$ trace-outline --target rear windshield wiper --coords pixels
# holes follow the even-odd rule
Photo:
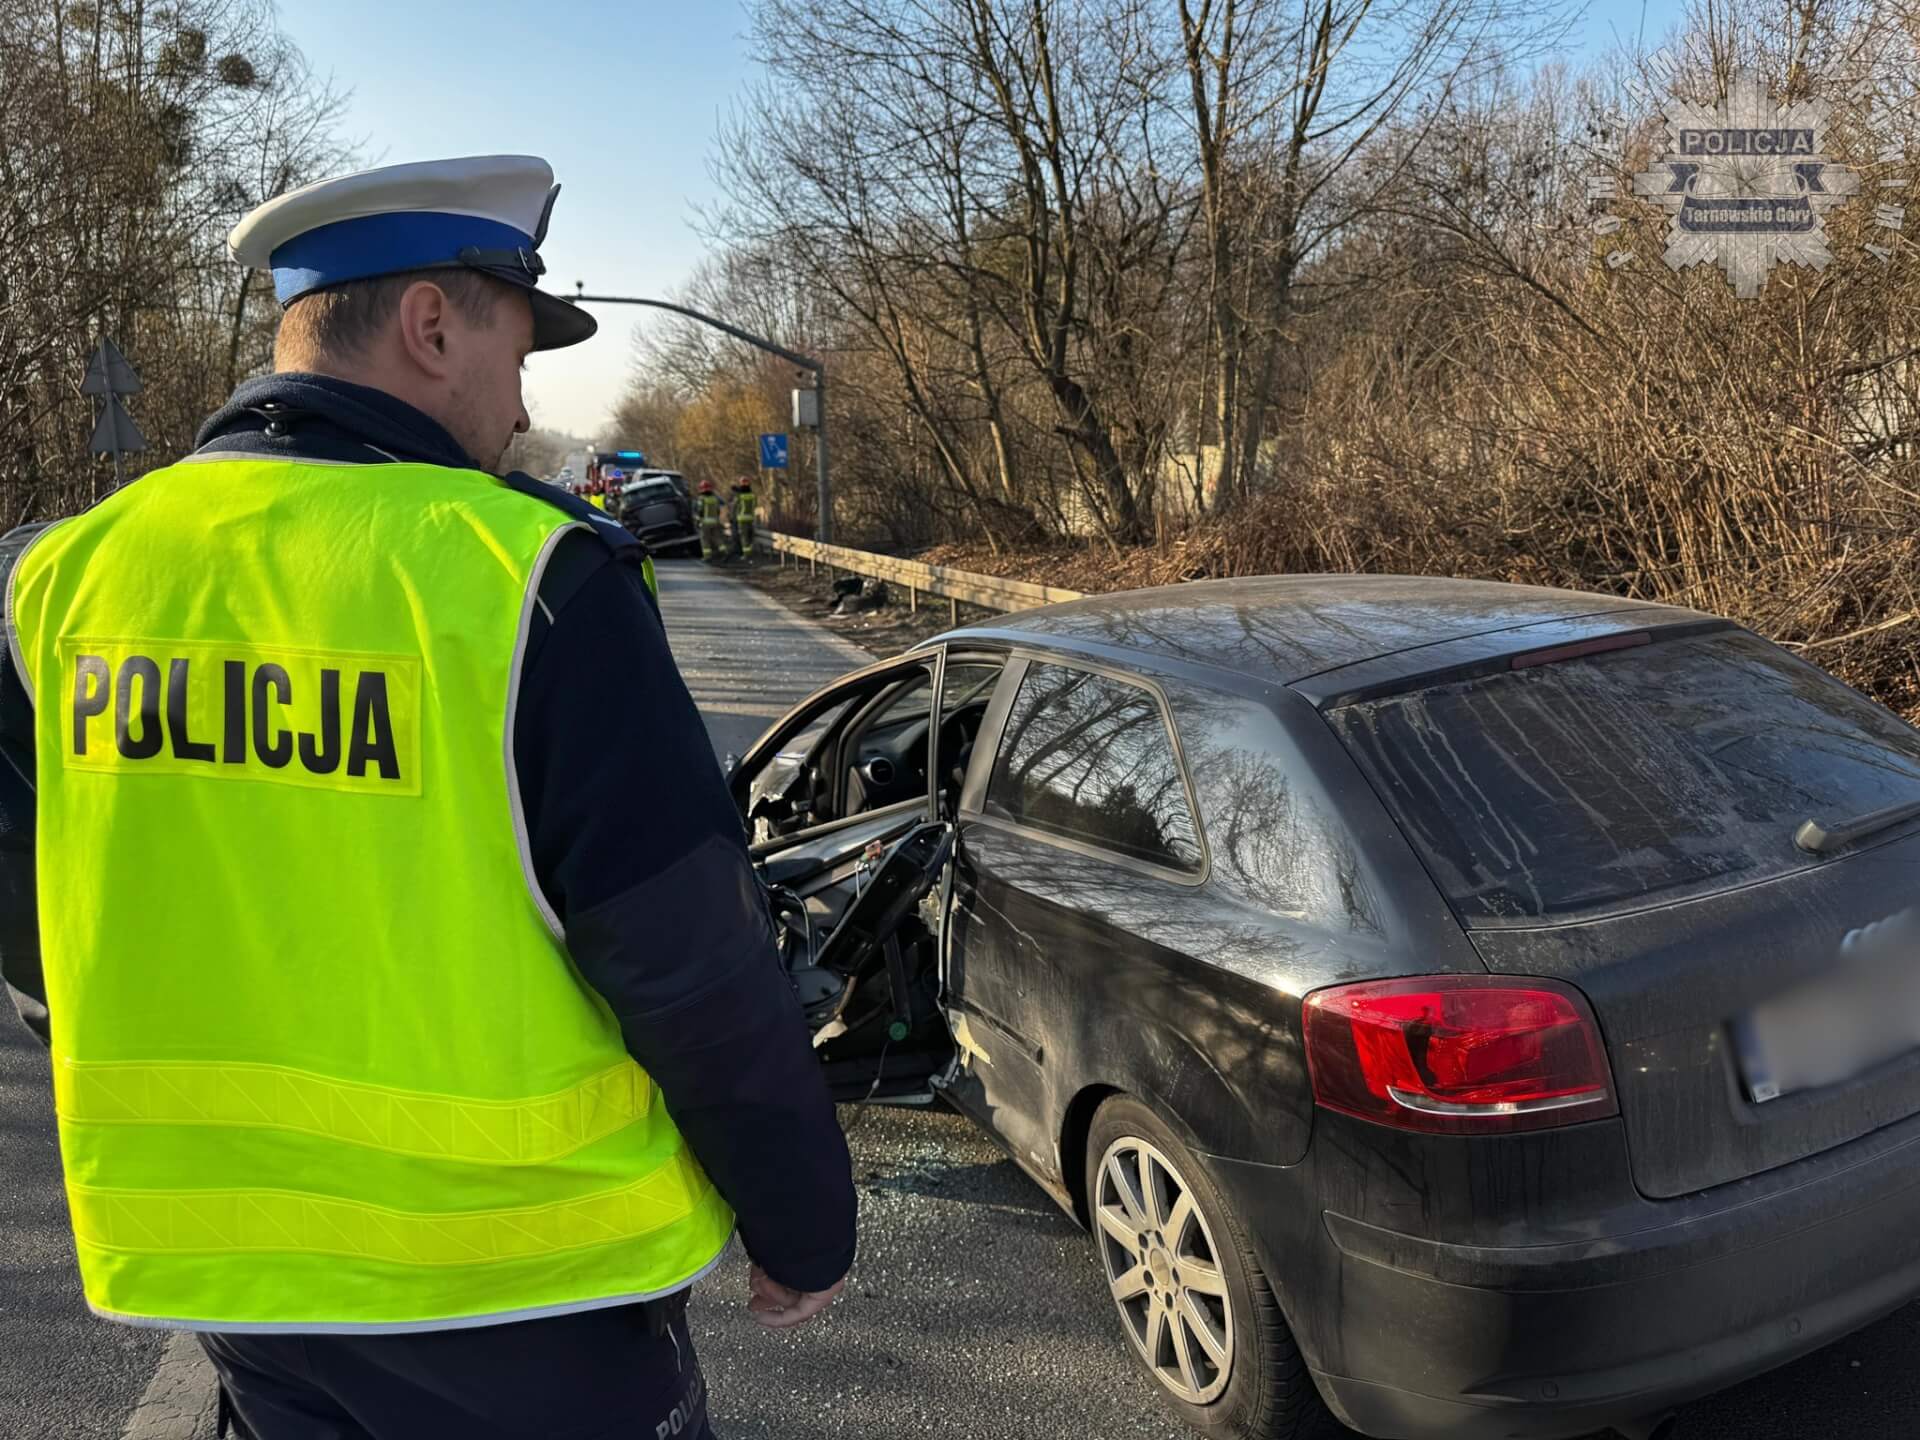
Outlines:
[[[1910,819],[1920,818],[1920,799],[1877,811],[1831,827],[1812,819],[1805,821],[1794,834],[1795,844],[1804,851],[1816,854],[1831,853]]]

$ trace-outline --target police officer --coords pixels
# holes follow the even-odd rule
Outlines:
[[[305,188],[251,212],[230,237],[241,261],[271,270],[283,311],[273,376],[247,382],[204,426],[195,453],[30,538],[7,587],[11,662],[0,685],[0,744],[38,797],[5,796],[5,830],[38,824],[38,935],[9,934],[4,960],[23,1012],[49,1042],[75,1244],[88,1305],[106,1319],[199,1332],[240,1435],[261,1439],[707,1435],[705,1389],[686,1324],[686,1289],[715,1266],[736,1226],[751,1260],[747,1307],[770,1328],[800,1324],[831,1303],[852,1260],[854,1207],[848,1153],[775,950],[737,816],[640,574],[640,547],[595,508],[520,474],[492,474],[527,419],[519,374],[527,353],[585,341],[594,320],[535,287],[555,186],[543,160],[487,157],[381,168]]]
[[[724,535],[723,503],[711,479],[700,481],[696,503],[696,519],[699,529],[703,560],[711,562],[721,554]]]
[[[757,503],[753,490],[751,477],[743,475],[736,481],[733,510],[734,541],[736,553],[750,562],[753,558],[757,515]]]

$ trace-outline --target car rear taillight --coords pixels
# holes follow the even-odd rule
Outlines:
[[[1484,976],[1442,975],[1343,985],[1311,993],[1304,1003],[1305,1043],[1315,1102],[1330,1109],[1398,1128],[1453,1134],[1501,1133],[1584,1122],[1618,1113],[1610,1072],[1598,1026],[1585,999],[1570,987],[1552,981]]]

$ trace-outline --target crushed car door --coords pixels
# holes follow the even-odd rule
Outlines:
[[[836,1100],[930,1101],[929,1078],[946,1067],[952,1049],[938,1006],[937,924],[922,907],[945,868],[952,844],[952,825],[936,812],[934,712],[943,655],[935,648],[858,672],[811,696],[782,719],[730,770],[729,785],[751,836],[754,863],[768,897],[782,964],[801,1005]]]

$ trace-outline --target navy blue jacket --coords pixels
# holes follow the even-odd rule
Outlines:
[[[776,1279],[799,1290],[822,1290],[845,1274],[853,1259],[855,1203],[848,1152],[796,1000],[781,968],[738,818],[698,713],[669,652],[656,605],[640,578],[640,544],[594,507],[522,475],[506,480],[591,526],[560,541],[543,578],[522,674],[513,745],[537,881],[564,926],[573,962],[618,1016],[629,1050],[656,1081],[681,1132],[737,1215],[747,1252]],[[368,463],[417,462],[478,469],[440,424],[387,394],[319,375],[280,375],[246,382],[200,431],[199,451]],[[0,964],[26,1023],[47,1038],[32,872],[34,754],[32,708],[10,662],[0,665]],[[0,541],[0,584],[21,547]]]

